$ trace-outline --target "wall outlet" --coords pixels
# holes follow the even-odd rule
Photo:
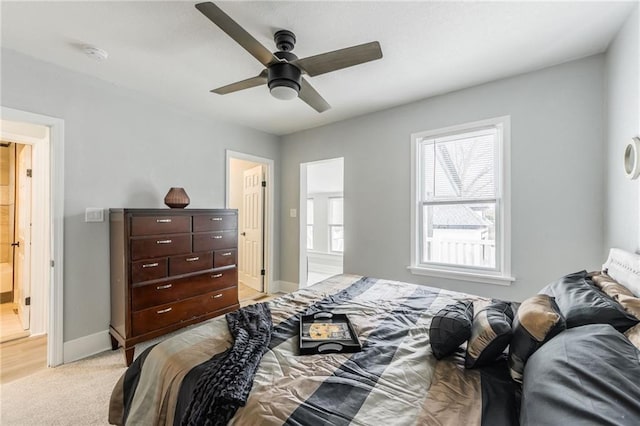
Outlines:
[[[104,209],[102,208],[93,208],[89,207],[91,208],[86,208],[85,213],[85,222],[104,222]]]
[[[293,209],[290,209],[290,217],[293,218],[297,217],[297,210],[295,208],[291,208]]]

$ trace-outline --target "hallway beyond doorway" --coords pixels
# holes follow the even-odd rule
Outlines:
[[[17,305],[13,303],[4,303],[0,305],[0,343],[1,343],[29,336],[30,332],[24,329],[17,313]]]

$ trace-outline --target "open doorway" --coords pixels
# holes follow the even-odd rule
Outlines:
[[[32,149],[31,145],[1,141],[0,146],[0,271],[1,277],[0,287],[1,311],[0,328],[0,343],[22,338],[31,335],[30,315],[31,311],[31,220],[32,196],[31,173]],[[34,130],[42,130],[42,137],[48,137],[48,128]],[[41,312],[35,312],[36,317],[43,316]],[[38,308],[44,308],[45,304],[38,304]]]
[[[20,322],[23,329],[28,329],[29,338],[3,343],[2,350],[9,356],[2,358],[2,381],[6,380],[9,370],[4,361],[13,358],[19,363],[27,359],[26,349],[42,348],[44,366],[56,366],[63,363],[63,237],[64,199],[63,192],[64,120],[1,106],[0,139],[4,145],[1,149],[9,149],[9,168],[13,181],[3,191],[1,203],[14,211],[12,219],[13,236],[9,230],[7,237],[12,256],[13,270],[2,275],[2,293],[6,280],[16,278],[11,284],[13,291],[12,297],[22,315]],[[23,374],[28,374],[28,370],[12,364]],[[30,341],[25,346],[20,344],[24,340]],[[2,224],[6,220],[3,213]]]
[[[272,259],[273,248],[272,244],[273,226],[273,160],[227,150],[227,208],[238,209],[238,295],[240,301],[258,299],[270,293],[273,274]]]
[[[300,233],[301,237],[300,246],[300,287],[309,286],[332,276],[343,273],[344,234],[343,210],[344,202],[344,158],[339,158],[301,164],[300,226]]]

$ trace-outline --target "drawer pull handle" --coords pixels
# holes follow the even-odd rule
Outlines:
[[[223,276],[223,274],[221,273],[217,274],[212,275],[212,278],[219,278]]]
[[[215,235],[211,237],[214,239],[221,239],[224,237],[221,235]]]
[[[162,314],[167,313],[173,310],[172,309],[171,307],[157,311],[157,314]]]
[[[189,262],[197,261],[201,258],[197,257],[193,257],[191,258],[187,258],[186,261]]]
[[[171,223],[172,221],[172,219],[156,219],[156,223]]]
[[[214,221],[221,221],[224,219],[221,217],[213,217],[209,220]]]
[[[168,284],[164,285],[161,285],[156,287],[157,291],[158,290],[168,289],[172,287],[172,284]]]
[[[172,242],[172,240],[170,239],[168,240],[159,240],[155,242],[158,244],[171,244]]]
[[[221,256],[228,256],[232,255],[232,252],[225,252],[227,253],[222,253]]]
[[[214,299],[219,298],[223,296],[223,294],[215,294],[217,295],[213,295],[212,298]]]
[[[142,267],[143,268],[150,268],[159,266],[159,263],[156,262],[156,263],[143,264]]]

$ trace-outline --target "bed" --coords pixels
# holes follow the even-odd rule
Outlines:
[[[462,344],[445,356],[435,357],[429,337],[433,320],[449,307],[461,303],[488,304],[491,300],[476,296],[396,281],[351,275],[340,275],[250,309],[268,311],[270,335],[252,370],[250,361],[232,374],[231,382],[249,380],[244,399],[230,410],[225,404],[206,414],[193,415],[197,390],[202,388],[203,376],[221,375],[220,359],[235,347],[231,324],[223,317],[216,318],[167,339],[140,354],[114,387],[109,410],[109,423],[140,425],[221,424],[242,425],[348,425],[494,425],[543,424],[550,419],[572,420],[566,412],[578,410],[574,418],[592,425],[591,407],[581,409],[563,397],[562,387],[574,386],[582,375],[591,376],[594,370],[588,362],[567,370],[566,380],[556,371],[557,383],[544,374],[548,362],[562,365],[568,358],[566,348],[576,344],[561,342],[565,335],[574,342],[581,337],[567,329],[547,340],[558,345],[538,343],[526,366],[523,385],[512,379],[508,351],[503,351],[489,364],[466,369],[468,344]],[[599,419],[610,419],[610,424],[637,424],[640,417],[640,353],[622,333],[609,325],[593,323],[586,327],[602,327],[597,330],[585,329],[584,336],[601,336],[606,343],[597,354],[607,360],[605,369],[590,381],[592,397],[599,401],[618,385],[617,400],[610,403],[602,402],[598,405]],[[301,314],[321,311],[347,313],[364,347],[361,352],[298,356],[298,319]],[[619,372],[615,367],[621,352],[625,371]],[[631,330],[640,320],[629,314]],[[593,276],[585,272],[580,279],[592,281]],[[518,312],[518,304],[510,304],[514,312]]]

